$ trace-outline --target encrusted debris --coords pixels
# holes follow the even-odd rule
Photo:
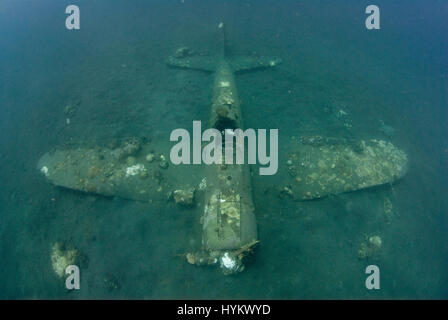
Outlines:
[[[176,204],[182,206],[189,207],[194,206],[195,202],[195,188],[188,188],[186,189],[178,189],[173,191],[171,195],[171,196]]]
[[[377,235],[373,235],[368,237],[361,243],[360,248],[358,251],[358,257],[361,259],[377,259],[382,246],[382,241],[381,237]]]

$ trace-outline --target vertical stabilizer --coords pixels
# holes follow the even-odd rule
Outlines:
[[[218,26],[221,30],[222,35],[221,38],[221,51],[223,56],[226,57],[228,53],[227,42],[226,30],[225,25],[223,22],[220,22]]]

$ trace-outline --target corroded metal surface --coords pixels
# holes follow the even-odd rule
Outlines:
[[[113,149],[97,147],[93,148],[80,147],[54,150],[43,155],[38,163],[38,167],[50,182],[61,187],[107,196],[116,196],[128,199],[144,201],[167,201],[167,192],[171,191],[176,187],[182,186],[183,182],[177,178],[175,168],[168,166],[168,162],[163,154],[154,153],[148,144],[137,148],[127,145]]]
[[[289,175],[291,178],[284,190],[296,200],[306,200],[318,198],[331,194],[353,191],[384,184],[391,183],[405,175],[408,165],[407,155],[389,142],[373,139],[368,141],[360,140],[361,141],[317,136],[306,136],[301,138],[294,142],[287,162]]]

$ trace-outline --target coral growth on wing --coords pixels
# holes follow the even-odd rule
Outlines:
[[[296,142],[287,162],[288,172],[292,181],[280,191],[282,196],[288,196],[298,200],[304,200],[318,198],[328,195],[357,190],[392,182],[404,176],[407,169],[407,157],[405,153],[386,141],[373,139],[368,141],[361,141],[336,138],[330,138],[319,136],[302,136]]]

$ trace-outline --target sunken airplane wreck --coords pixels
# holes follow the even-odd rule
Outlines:
[[[38,168],[52,184],[58,186],[106,196],[114,196],[146,202],[166,201],[168,195],[175,203],[200,211],[199,221],[202,225],[202,246],[198,251],[180,255],[193,265],[218,265],[226,275],[244,270],[243,259],[258,244],[257,227],[252,197],[250,167],[243,164],[220,164],[204,166],[200,181],[191,181],[189,186],[179,178],[178,172],[192,167],[169,165],[167,158],[154,150],[156,143],[144,143],[137,139],[128,139],[117,146],[105,147],[73,147],[57,148],[43,155],[38,163]],[[285,181],[285,188],[279,191],[298,201],[320,198],[328,195],[353,191],[394,182],[406,173],[407,155],[389,142],[379,140],[359,141],[342,138],[315,136],[304,136],[291,143],[288,163],[289,181]],[[185,47],[177,50],[167,61],[168,66],[214,73],[213,94],[210,113],[210,127],[223,132],[227,129],[243,129],[242,114],[234,77],[237,73],[274,67],[281,62],[278,58],[230,55],[227,50],[224,26],[221,22],[222,50],[216,57],[197,54]],[[62,250],[56,260],[74,262],[70,259],[64,259]]]

